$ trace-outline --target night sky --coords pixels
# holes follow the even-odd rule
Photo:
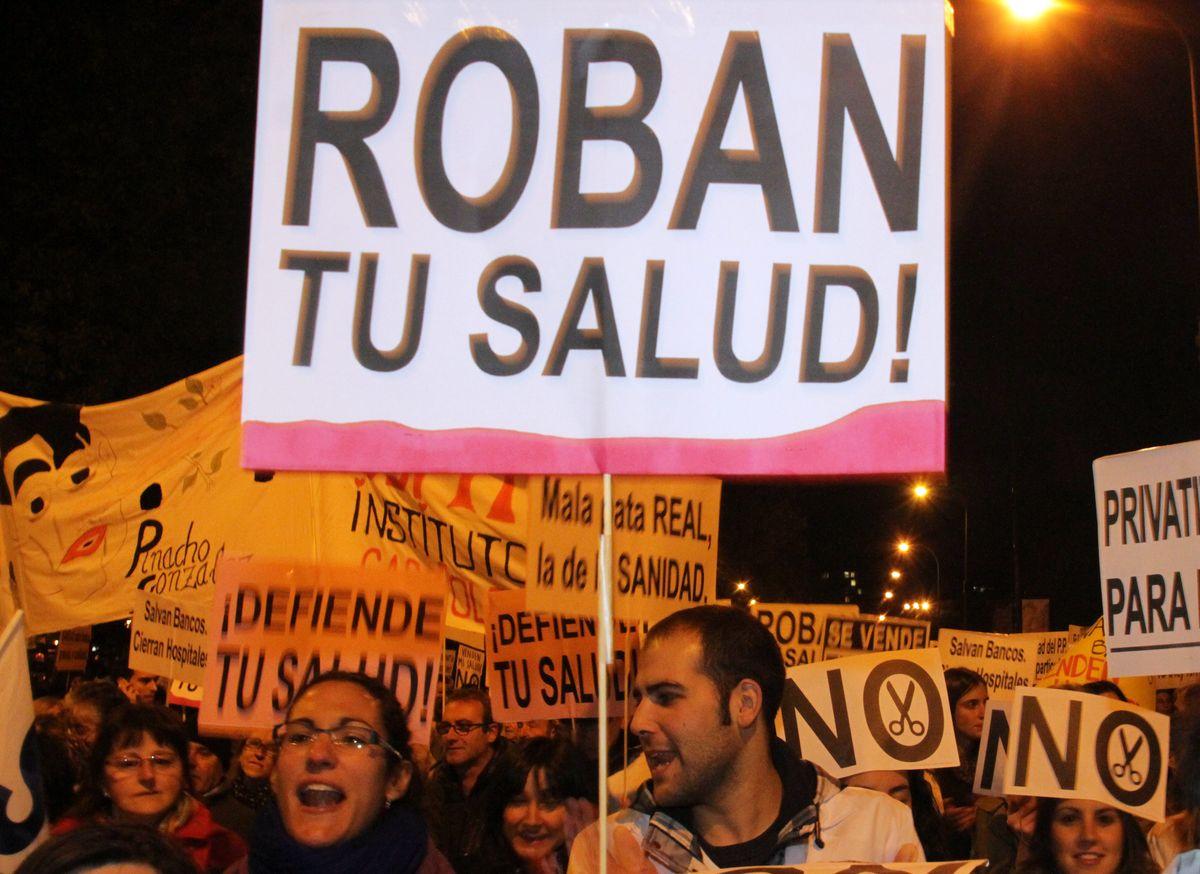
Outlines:
[[[822,582],[821,574],[855,570],[873,608],[893,558],[890,546],[902,531],[932,548],[940,562],[943,590],[957,600],[963,581],[964,507],[969,517],[967,578],[972,589],[966,626],[987,627],[1016,584],[1025,597],[1052,597],[1054,625],[1088,622],[1100,613],[1090,462],[1099,455],[1200,438],[1200,359],[1197,352],[1200,250],[1186,55],[1178,35],[1123,18],[1068,11],[1022,27],[990,0],[958,2],[952,56],[949,475],[926,508],[905,499],[905,483],[735,483],[726,485],[720,537],[724,579],[746,578],[765,600],[840,600],[842,588]],[[9,231],[3,238],[0,390],[49,400],[98,404],[144,393],[241,353],[254,135],[259,11],[253,2],[239,3],[17,4],[6,15],[4,195]],[[906,567],[910,592],[933,592],[933,561],[920,549]]]

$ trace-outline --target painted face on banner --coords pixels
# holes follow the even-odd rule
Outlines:
[[[977,741],[982,738],[988,693],[986,686],[980,685],[971,688],[959,699],[955,706],[954,717],[955,732],[961,737],[971,740]]]
[[[737,777],[730,771],[739,749],[737,726],[724,723],[725,706],[714,683],[701,671],[702,653],[699,637],[689,633],[682,633],[654,641],[641,652],[638,675],[633,697],[636,705],[630,728],[639,738],[651,772],[656,803],[665,806],[694,805],[712,797],[726,780]]]
[[[1051,826],[1051,838],[1054,857],[1061,874],[1113,874],[1121,865],[1124,835],[1124,822],[1118,810],[1100,802],[1072,799],[1059,802],[1055,810]]]

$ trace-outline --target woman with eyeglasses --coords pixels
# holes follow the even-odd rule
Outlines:
[[[55,834],[65,834],[87,823],[112,823],[142,825],[156,829],[180,843],[201,872],[221,872],[246,856],[246,845],[239,836],[215,822],[205,805],[185,793],[189,784],[188,741],[179,719],[162,707],[129,704],[113,713],[100,731],[84,774],[80,800],[53,829]]]
[[[292,872],[320,874],[364,874],[381,871],[390,874],[453,874],[449,864],[433,846],[425,820],[416,807],[420,779],[412,763],[405,714],[392,693],[379,680],[357,673],[336,671],[320,675],[299,691],[282,723],[273,732],[278,751],[271,781],[275,802],[265,808],[255,823],[246,869],[253,874]]]
[[[269,779],[274,767],[277,751],[271,731],[265,729],[254,732],[239,742],[234,760],[222,785],[207,803],[215,820],[248,840],[256,816],[273,799]]]

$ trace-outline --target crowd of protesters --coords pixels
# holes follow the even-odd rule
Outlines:
[[[335,672],[319,675],[298,692],[282,724],[231,741],[197,736],[194,722],[157,703],[162,693],[156,678],[136,672],[77,684],[64,698],[35,701],[47,813],[54,833],[17,870],[41,874],[102,870],[181,872],[418,872],[422,874],[589,874],[598,870],[603,827],[609,872],[645,874],[815,862],[880,863],[988,859],[993,870],[1023,874],[1126,874],[1200,872],[1200,688],[1181,691],[1174,701],[1168,820],[1153,827],[1099,800],[976,797],[971,790],[988,691],[980,675],[954,667],[945,676],[961,764],[937,771],[867,771],[837,781],[800,757],[774,734],[785,680],[783,660],[771,634],[749,614],[732,608],[700,607],[674,614],[653,627],[642,646],[629,725],[619,715],[609,724],[607,816],[598,808],[596,721],[535,720],[499,725],[486,690],[470,687],[446,694],[428,749],[412,743],[404,711],[383,683],[362,674]],[[1082,691],[1120,695],[1118,687],[1105,684]]]

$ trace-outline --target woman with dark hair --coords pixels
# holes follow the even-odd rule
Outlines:
[[[1020,838],[1021,847],[1018,856],[1017,874],[1154,874],[1159,870],[1150,857],[1145,838],[1135,817],[1104,802],[1076,799],[1036,799],[1036,814],[1027,808],[1017,810],[1009,818]]]
[[[420,776],[413,765],[405,714],[391,691],[377,679],[358,673],[335,671],[318,676],[300,690],[292,701],[285,720],[272,732],[278,750],[271,780],[274,798],[255,822],[247,868],[254,874],[285,872],[321,874],[365,874],[377,871],[392,874],[453,874],[448,864],[432,844],[426,822],[417,809]]]
[[[926,861],[948,861],[952,860],[947,844],[945,827],[936,805],[930,776],[923,770],[909,770],[903,771],[881,770],[861,772],[842,779],[842,785],[869,789],[887,794],[909,807],[912,811],[913,822],[924,851]]]
[[[988,695],[986,683],[977,672],[953,666],[945,671],[945,679],[960,763],[958,767],[940,769],[934,772],[943,800],[943,817],[946,827],[948,846],[952,859],[969,859],[976,817],[975,795],[972,790],[974,774]]]
[[[150,827],[168,835],[181,844],[201,872],[220,872],[246,855],[246,844],[236,835],[214,822],[206,806],[186,794],[188,783],[187,739],[181,724],[171,712],[156,706],[129,705],[114,712],[101,730],[85,772],[79,801],[53,829],[55,834],[65,834],[89,823],[124,823]]]
[[[591,801],[596,795],[596,778],[585,755],[570,740],[544,737],[533,738],[504,750],[485,797],[481,832],[468,838],[467,870],[481,874],[548,874],[565,871],[571,843],[578,831],[596,818],[596,809]]]
[[[81,826],[69,833],[52,838],[29,855],[16,870],[16,874],[70,874],[104,870],[110,866],[122,871],[147,870],[162,874],[196,874],[196,867],[185,850],[166,836],[146,826],[95,823]]]

